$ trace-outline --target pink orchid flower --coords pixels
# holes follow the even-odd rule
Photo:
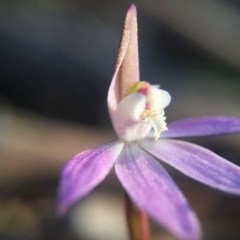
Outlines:
[[[166,229],[179,239],[190,240],[197,240],[201,238],[201,230],[197,217],[190,207],[187,201],[170,176],[158,161],[160,159],[188,176],[209,186],[233,194],[240,194],[240,168],[205,148],[184,141],[167,139],[171,137],[205,136],[236,133],[240,132],[240,118],[230,117],[203,117],[184,120],[172,123],[166,126],[164,114],[164,109],[170,102],[171,98],[169,93],[145,82],[139,82],[138,46],[137,39],[137,19],[135,6],[131,5],[127,13],[123,28],[122,36],[114,74],[109,90],[107,99],[110,116],[116,133],[120,139],[113,142],[79,153],[67,162],[63,168],[60,181],[58,196],[58,209],[60,213],[64,213],[75,203],[92,191],[106,176],[114,165],[116,174],[123,187],[135,204]]]

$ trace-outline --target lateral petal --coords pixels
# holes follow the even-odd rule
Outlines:
[[[57,209],[59,214],[63,214],[68,208],[87,194],[103,180],[109,172],[113,165],[117,157],[120,153],[124,145],[125,144],[119,141],[115,141],[83,152],[78,154],[68,161],[63,168],[62,173],[60,179],[60,184],[58,190],[58,198]]]
[[[199,223],[194,213],[189,206],[186,200],[180,191],[166,171],[156,160],[134,143],[128,143],[117,159],[115,166],[116,173],[123,186],[131,198],[136,204],[139,207],[147,213],[160,224],[170,231],[174,235],[179,239],[186,240],[196,240],[200,239],[200,230]]]
[[[223,191],[235,194],[240,194],[240,167],[237,166],[223,158],[217,155],[209,150],[194,144],[182,141],[176,140],[164,139],[156,141],[148,139],[141,142],[141,147],[154,156],[162,160],[172,166],[186,175],[194,179],[212,187]]]
[[[202,117],[186,119],[184,120],[178,121],[168,124],[168,131],[163,132],[160,137],[165,137],[169,138],[174,137],[180,137],[203,136],[207,136],[216,135],[229,134],[240,133],[240,118],[238,117],[226,117],[222,116],[210,117],[205,116],[207,117]]]

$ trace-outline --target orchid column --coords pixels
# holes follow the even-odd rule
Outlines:
[[[118,122],[122,124],[121,116],[114,114],[118,105],[121,101],[126,96],[129,86],[133,86],[140,80],[139,67],[138,44],[138,37],[137,18],[136,7],[133,5],[131,5],[127,13],[123,26],[121,39],[118,53],[114,73],[107,98],[109,113],[112,121],[116,129],[118,126]],[[125,193],[125,208],[127,220],[127,224],[131,240],[150,240],[150,232],[147,218],[144,212],[133,203],[132,202],[127,193]],[[146,131],[149,131],[149,127],[147,127]],[[143,134],[145,134],[145,130],[143,130]],[[130,109],[131,112],[135,110]]]

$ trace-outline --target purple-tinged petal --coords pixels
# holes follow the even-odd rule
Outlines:
[[[182,137],[201,136],[205,136],[218,135],[227,134],[240,133],[240,118],[236,117],[230,117],[218,116],[214,117],[208,116],[210,117],[204,117],[192,118],[184,120],[178,121],[168,124],[168,131],[163,132],[160,137],[165,137],[169,138],[174,137]]]
[[[63,169],[60,179],[60,183],[58,191],[58,206],[57,206],[59,214],[63,214],[70,206],[83,197],[87,194],[104,179],[109,172],[113,165],[117,157],[123,148],[124,143],[117,141],[110,143],[82,152],[75,156],[66,163]]]
[[[199,223],[194,213],[190,208],[186,200],[167,172],[154,158],[144,151],[135,143],[126,144],[116,161],[115,168],[117,175],[123,186],[131,198],[139,207],[167,229],[179,239],[188,240],[195,240],[200,239],[200,228]]]
[[[231,193],[236,194],[240,194],[240,167],[239,167],[217,155],[209,150],[194,144],[182,141],[176,140],[163,139],[156,141],[148,139],[141,142],[141,147],[154,156],[162,160],[175,168],[190,177],[205,184],[220,190]]]
[[[139,70],[138,47],[137,24],[137,17],[136,8],[134,4],[132,4],[127,12],[122,31],[122,36],[117,57],[114,73],[108,94],[108,107],[111,118],[118,104],[123,97],[125,92],[130,85],[135,82],[139,81]]]

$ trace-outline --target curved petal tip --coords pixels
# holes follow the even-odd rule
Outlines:
[[[132,3],[129,8],[128,11],[128,13],[135,14],[136,14],[136,5]]]

